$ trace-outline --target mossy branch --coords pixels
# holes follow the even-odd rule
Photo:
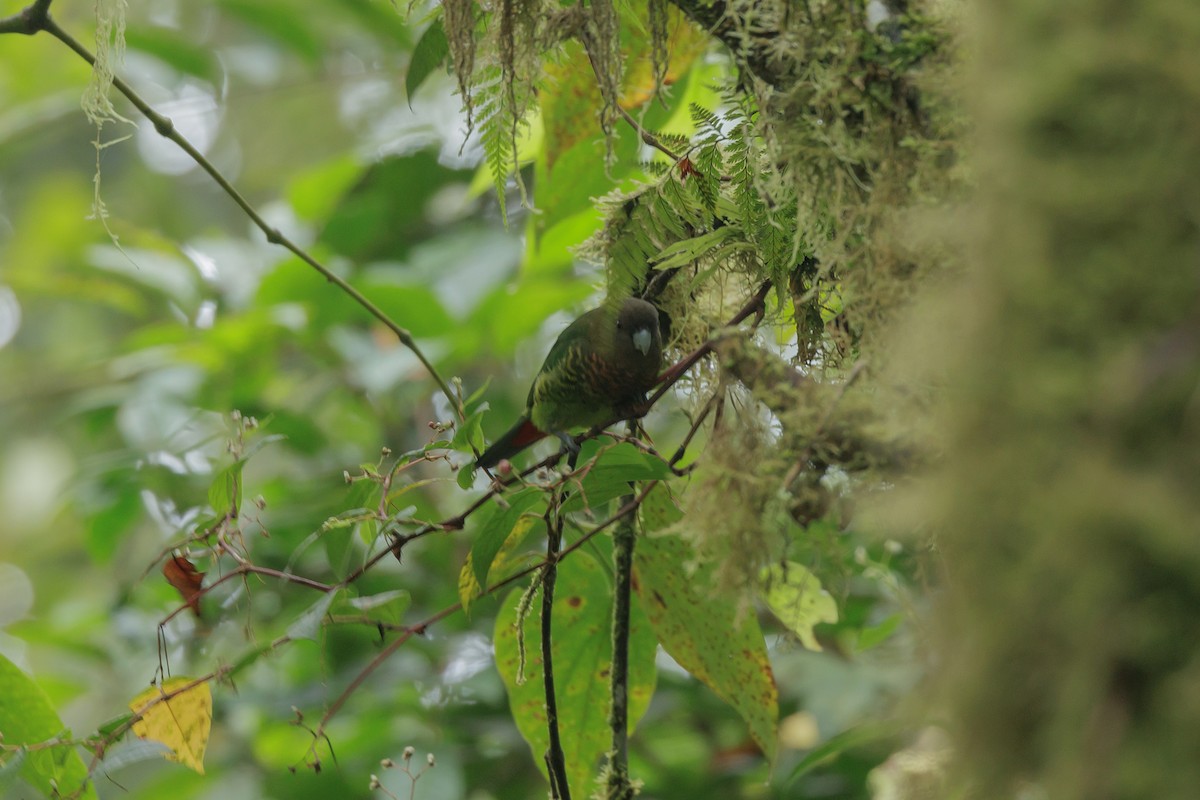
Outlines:
[[[611,706],[609,719],[613,744],[607,754],[605,800],[631,800],[636,794],[629,777],[627,749],[628,739],[628,672],[632,578],[632,561],[636,538],[635,515],[628,515],[618,522],[613,532],[614,591],[613,612],[611,628],[612,648],[610,679]],[[634,500],[634,494],[621,497],[621,505],[626,506]],[[631,421],[629,425],[632,433],[636,425]]]

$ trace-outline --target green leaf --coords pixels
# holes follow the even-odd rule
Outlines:
[[[287,636],[291,639],[307,639],[316,641],[324,619],[335,599],[341,594],[341,590],[333,590],[325,593],[314,603],[292,622],[287,631]]]
[[[369,546],[374,542],[378,530],[375,516],[383,489],[379,481],[368,479],[359,479],[351,483],[341,505],[346,510],[337,515],[326,520],[321,527],[321,534],[357,525],[360,539]]]
[[[5,746],[35,745],[65,735],[69,736],[45,693],[35,682],[4,656],[0,654],[0,729],[3,733]],[[48,797],[74,792],[82,787],[77,797],[93,799],[97,797],[94,786],[88,779],[87,770],[74,745],[63,745],[25,752],[20,766],[20,777]]]
[[[789,784],[824,764],[833,760],[845,752],[895,737],[903,731],[903,726],[893,721],[875,721],[860,725],[837,734],[808,753],[796,766],[786,780]]]
[[[902,615],[898,613],[889,616],[876,625],[862,628],[858,634],[857,650],[861,652],[872,648],[886,641],[895,631],[902,619]]]
[[[609,714],[610,702],[612,591],[603,566],[582,551],[560,561],[553,613],[552,656],[560,734],[572,796],[586,798],[594,787],[595,768],[610,744]],[[524,627],[525,683],[517,684],[520,658],[516,628],[516,606],[523,591],[517,589],[507,595],[495,626],[496,665],[507,690],[513,719],[532,751],[534,760],[545,775],[543,755],[548,746],[541,650],[540,600],[534,603],[534,610],[526,617]],[[632,603],[629,648],[629,722],[631,731],[646,711],[655,687],[655,638],[637,602]]]
[[[595,463],[587,471],[578,487],[563,505],[563,510],[569,512],[579,511],[585,508],[597,509],[605,502],[631,492],[629,482],[661,479],[669,475],[669,468],[662,459],[642,451],[630,443],[623,442],[603,451]],[[589,455],[586,449],[580,456]]]
[[[125,37],[127,47],[155,57],[180,73],[192,75],[217,85],[220,81],[216,56],[212,48],[195,45],[196,40],[185,36],[175,29],[161,26],[130,25],[126,28]]]
[[[405,82],[406,93],[410,109],[413,96],[430,74],[446,61],[449,51],[448,41],[441,20],[437,19],[424,32],[413,49]]]
[[[727,225],[695,237],[676,242],[664,248],[653,259],[655,270],[664,270],[686,265],[707,254],[721,247],[727,242],[741,236],[741,231],[736,227]],[[750,245],[742,241],[743,249],[748,249]]]
[[[347,598],[346,604],[378,621],[392,623],[398,623],[411,604],[411,596],[407,590],[389,590],[381,593],[359,597]]]
[[[822,622],[835,623],[838,619],[838,610],[835,600],[823,589],[818,578],[801,564],[789,561],[784,565],[774,564],[763,571],[762,579],[765,585],[765,600],[777,618],[798,636],[807,649],[818,652],[822,650],[813,633],[813,626]]]
[[[97,733],[102,736],[108,736],[127,725],[132,716],[132,713],[126,713],[110,719],[98,726]]]
[[[714,591],[712,583],[713,565],[700,562],[696,569],[684,568],[697,563],[692,546],[678,535],[640,537],[634,556],[635,586],[647,614],[664,648],[676,661],[737,711],[748,725],[751,736],[770,760],[774,758],[777,743],[778,693],[761,631],[752,609],[742,608],[737,599]]]
[[[241,478],[244,460],[239,459],[218,472],[210,485],[208,497],[210,506],[219,518],[241,508],[242,493]]]
[[[475,478],[475,469],[473,464],[464,466],[458,470],[456,481],[459,488],[465,491],[470,490],[474,484]]]
[[[451,449],[463,452],[482,452],[485,447],[485,442],[481,424],[486,409],[481,409],[471,414],[457,426],[456,432],[450,445]]]
[[[535,515],[540,517],[545,505],[545,494],[539,489],[530,487],[502,497],[507,506],[506,508],[494,503],[486,517],[481,531],[477,536],[470,555],[476,582],[481,586],[486,586],[489,572],[495,558],[523,514],[532,510]]]
[[[653,488],[644,499],[639,509],[639,513],[644,532],[649,533],[663,530],[683,519],[683,513],[672,496],[668,484],[660,483]]]
[[[536,234],[542,223],[540,215],[530,215],[526,236],[526,248],[522,274],[538,277],[554,277],[570,275],[576,264],[576,260],[573,249],[598,231],[603,223],[603,217],[596,207],[587,207],[581,211],[545,229],[540,237]]]
[[[494,558],[489,573],[498,575],[511,563],[515,560],[514,553],[536,527],[544,532],[544,520],[540,517],[529,515],[519,517]],[[474,600],[480,596],[484,588],[477,579],[473,563],[472,553],[468,555],[460,572],[458,587],[460,599],[464,612],[469,612]]]
[[[469,395],[465,402],[465,407],[469,409],[473,407],[481,398],[485,396],[486,392],[492,381],[493,376],[489,375],[477,389]],[[475,410],[485,410],[483,407]]]

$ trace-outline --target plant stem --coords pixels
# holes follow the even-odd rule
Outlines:
[[[612,735],[612,745],[608,755],[606,800],[630,800],[636,795],[628,775],[628,672],[632,575],[632,561],[635,542],[635,515],[631,514],[622,518],[613,530],[614,594],[612,625],[612,655],[610,689],[611,694],[610,724]],[[622,507],[632,502],[635,497],[632,493],[621,498]]]
[[[552,791],[551,797],[570,800],[570,791],[567,779],[565,761],[559,732],[552,662],[552,611],[555,585],[557,576],[557,564],[562,537],[562,519],[555,513],[553,518],[547,520],[548,537],[546,561],[542,583],[541,638],[546,715],[549,738],[549,746],[545,755]]]

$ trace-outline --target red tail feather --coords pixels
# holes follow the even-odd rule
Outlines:
[[[494,466],[502,460],[511,458],[530,445],[548,435],[535,427],[528,418],[522,417],[513,427],[491,445],[478,459],[477,466],[487,468]]]
[[[521,450],[548,435],[536,428],[530,420],[524,420],[517,429],[510,444]]]

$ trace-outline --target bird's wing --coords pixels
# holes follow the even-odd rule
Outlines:
[[[539,386],[544,386],[563,366],[579,361],[584,354],[591,349],[590,338],[593,334],[593,328],[596,315],[602,310],[598,308],[585,313],[569,325],[558,337],[548,353],[531,386],[527,401],[527,410],[533,408],[535,400],[540,393]]]

